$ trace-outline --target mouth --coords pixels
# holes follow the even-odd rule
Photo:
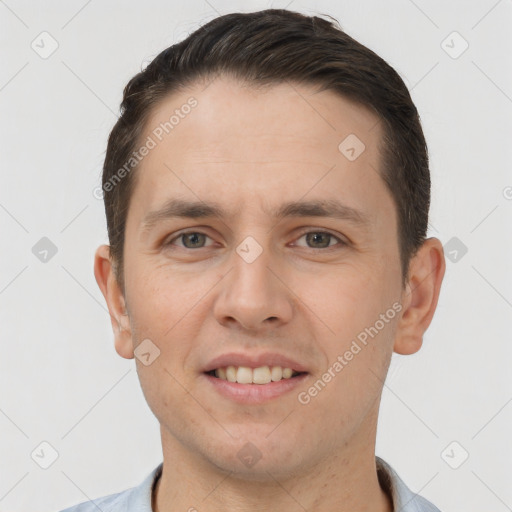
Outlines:
[[[268,366],[268,365],[252,368],[248,366],[239,366],[230,365],[222,367],[220,367],[203,373],[215,378],[233,383],[244,384],[265,385],[274,382],[278,382],[283,380],[294,379],[306,374],[308,372],[299,371],[289,367],[275,366]]]

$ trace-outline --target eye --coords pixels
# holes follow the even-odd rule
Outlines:
[[[174,245],[186,249],[198,249],[208,247],[205,243],[210,237],[204,233],[195,231],[187,231],[176,236],[164,244],[165,246]],[[347,244],[338,237],[331,233],[326,231],[317,231],[304,232],[298,239],[299,240],[305,237],[308,247],[312,249],[327,249],[335,245],[331,243],[334,239],[339,243],[337,244],[343,246]],[[177,240],[181,241],[181,244],[174,244]],[[299,244],[298,246],[305,247]]]
[[[203,245],[206,238],[210,238],[207,235],[201,232],[190,231],[188,232],[184,232],[165,243],[165,245],[176,245],[172,243],[176,240],[180,240],[184,243],[180,247],[187,249],[193,249],[206,247]]]
[[[334,240],[338,241],[342,245],[346,245],[346,243],[338,237],[331,233],[326,231],[308,231],[310,232],[303,233],[298,240],[299,240],[305,237],[307,243],[310,248],[315,249],[321,249],[330,248],[331,246],[337,244],[329,244]]]

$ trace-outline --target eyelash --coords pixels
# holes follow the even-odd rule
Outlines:
[[[349,244],[336,235],[328,231],[322,230],[310,230],[301,233],[298,238],[299,239],[306,235],[311,233],[328,235],[337,240],[339,243],[332,246],[328,246],[324,248],[320,248],[300,247],[314,251],[321,251],[325,252],[330,250],[343,247]],[[209,238],[212,238],[205,233],[201,231],[189,230],[180,233],[167,242],[164,243],[164,246],[172,246],[174,241],[177,240],[186,235],[193,234],[200,234],[204,235]],[[191,251],[208,248],[210,246],[196,248],[196,249],[189,248],[182,246],[178,246],[179,248]]]

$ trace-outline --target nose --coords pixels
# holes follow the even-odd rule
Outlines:
[[[270,330],[287,323],[292,319],[294,294],[286,283],[286,276],[280,271],[277,262],[269,256],[270,250],[264,250],[254,261],[248,262],[235,251],[232,258],[233,266],[221,283],[221,289],[216,299],[213,310],[217,321],[225,326],[232,327],[237,326],[241,329],[251,331]]]

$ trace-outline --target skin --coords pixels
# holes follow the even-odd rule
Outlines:
[[[318,93],[313,87],[285,84],[258,90],[221,75],[207,86],[200,82],[163,100],[152,112],[145,137],[193,95],[199,103],[142,161],[127,220],[125,248],[125,296],[121,292],[114,274],[107,244],[96,249],[94,272],[111,314],[116,350],[124,358],[134,358],[134,349],[147,337],[160,349],[160,356],[146,367],[136,358],[138,375],[148,404],[160,423],[164,465],[153,499],[154,511],[169,512],[189,510],[212,511],[392,511],[390,499],[378,484],[375,462],[376,426],[381,395],[392,352],[409,355],[418,351],[435,310],[445,269],[442,242],[429,237],[411,261],[408,283],[402,288],[395,204],[379,173],[381,126],[372,112],[330,91]],[[259,352],[272,349],[306,364],[310,373],[299,389],[259,405],[236,403],[222,396],[202,377],[202,369],[213,357],[229,351]],[[298,199],[336,199],[364,212],[370,220],[366,229],[345,219],[318,217],[274,219],[265,210]],[[170,198],[218,202],[232,214],[224,219],[168,219],[144,234],[141,223],[146,214]],[[297,393],[306,390],[350,347],[357,334],[373,324],[397,301],[403,308],[306,406],[298,402]],[[367,146],[357,160],[349,161],[337,147],[352,132]],[[248,236],[254,237],[264,252],[250,264],[240,257],[235,248]],[[244,466],[236,454],[249,441],[257,448],[262,458],[251,467]],[[185,230],[207,234],[195,245],[178,236]],[[307,240],[306,232],[330,231],[334,238]]]

